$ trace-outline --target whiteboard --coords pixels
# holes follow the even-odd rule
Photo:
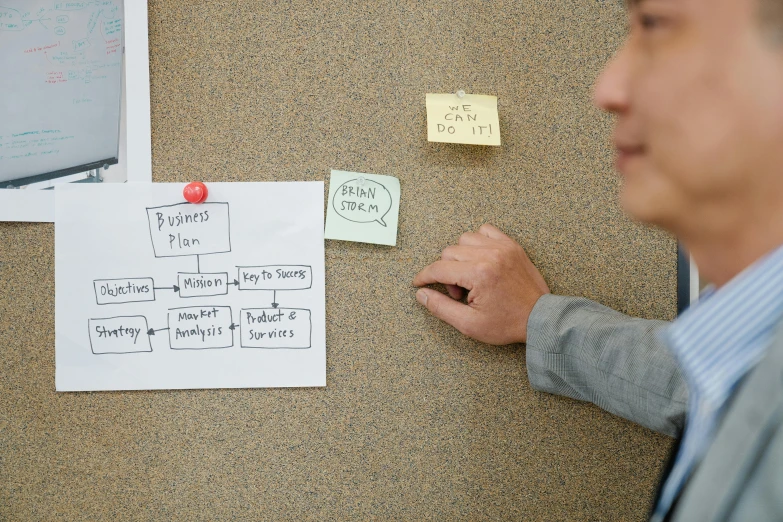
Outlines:
[[[72,1],[4,0],[0,4],[0,182],[51,174],[64,175],[93,168],[102,163],[116,164],[119,154],[124,37],[123,0]]]

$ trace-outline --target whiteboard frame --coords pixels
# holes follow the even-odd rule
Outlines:
[[[147,1],[143,0],[124,0],[125,52],[126,131],[127,141],[126,165],[128,182],[152,183],[151,154],[151,131]],[[54,190],[20,190],[0,189],[0,221],[39,222],[54,222]]]

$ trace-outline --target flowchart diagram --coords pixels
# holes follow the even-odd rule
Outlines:
[[[326,386],[326,322],[323,182],[258,182],[254,183],[209,183],[209,198],[201,203],[185,202],[184,183],[62,184],[55,189],[55,345],[56,387],[58,391],[197,389]]]
[[[161,349],[182,350],[253,349],[309,349],[312,345],[312,315],[310,309],[285,307],[277,300],[284,301],[285,292],[311,290],[313,283],[313,271],[310,265],[271,264],[251,266],[233,266],[217,272],[201,270],[201,256],[216,256],[232,252],[229,202],[208,202],[197,205],[185,203],[145,208],[152,249],[150,253],[155,258],[182,258],[183,268],[165,282],[138,274],[124,278],[94,279],[93,284],[96,304],[112,312],[88,320],[89,338],[92,354],[111,355],[150,352]],[[167,317],[122,313],[123,305],[162,301],[167,304]],[[229,300],[232,292],[257,292],[259,306],[252,308],[240,308],[236,317]],[[235,338],[238,329],[239,343]]]

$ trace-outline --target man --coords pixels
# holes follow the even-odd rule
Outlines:
[[[434,314],[467,335],[491,344],[527,342],[528,377],[535,388],[591,401],[608,410],[672,436],[685,431],[653,507],[653,520],[783,520],[783,331],[779,331],[783,317],[783,0],[629,0],[630,31],[626,43],[599,78],[595,93],[595,104],[617,116],[614,143],[623,183],[620,203],[633,218],[673,231],[691,253],[705,278],[715,283],[715,291],[672,324],[630,318],[584,299],[553,296],[521,247],[497,229],[487,224],[443,251],[442,259],[423,269],[414,280],[415,286],[444,283],[449,295],[423,287],[416,298]]]

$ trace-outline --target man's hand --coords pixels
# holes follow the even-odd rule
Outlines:
[[[413,284],[418,287],[440,282],[446,286],[449,296],[430,288],[422,288],[416,293],[417,300],[435,316],[456,328],[465,335],[486,343],[497,345],[526,342],[528,317],[538,299],[550,291],[544,280],[521,246],[494,226],[485,223],[476,233],[466,233],[461,236],[457,245],[447,247],[443,252],[440,260],[424,268],[414,279]],[[460,303],[467,289],[467,304]]]

